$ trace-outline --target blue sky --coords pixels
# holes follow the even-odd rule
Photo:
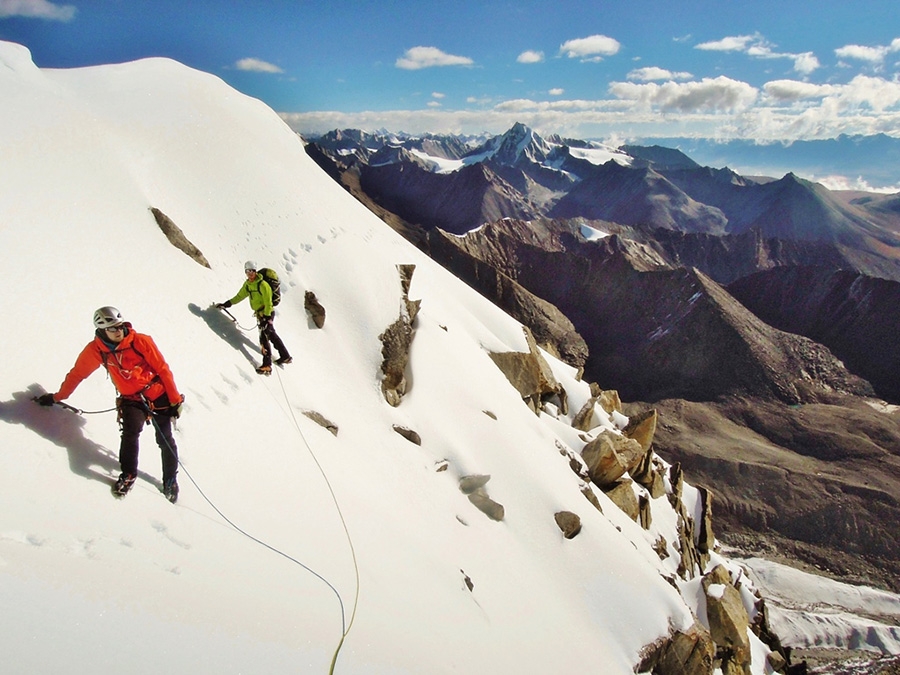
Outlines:
[[[217,75],[240,91],[265,101],[299,131],[307,133],[345,127],[415,132],[500,133],[519,120],[540,131],[577,137],[627,140],[679,136],[773,140],[831,138],[843,133],[900,135],[900,11],[895,0],[836,1],[733,0],[590,0],[404,0],[367,2],[347,0],[93,0],[65,2],[42,0],[0,0],[0,39],[25,44],[40,68],[68,68],[163,56]]]

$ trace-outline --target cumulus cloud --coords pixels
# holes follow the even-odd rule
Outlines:
[[[752,35],[731,36],[715,41],[707,42],[696,45],[695,49],[710,51],[724,51],[745,53],[750,57],[762,59],[789,59],[794,61],[794,70],[804,75],[808,75],[821,66],[820,62],[813,52],[793,53],[775,51],[762,35],[757,33]]]
[[[565,90],[561,88],[553,88],[548,91],[548,95],[555,96],[560,96],[564,94]]]
[[[474,62],[471,58],[448,54],[435,47],[417,46],[406,51],[402,57],[398,58],[394,65],[398,68],[408,70],[415,70],[432,67],[453,66],[471,66]]]
[[[282,69],[275,65],[256,58],[245,58],[235,62],[235,67],[239,70],[244,71],[268,73],[283,73]]]
[[[632,80],[646,81],[667,80],[683,80],[690,79],[694,76],[687,72],[674,72],[658,67],[645,67],[631,70],[627,75],[627,79]]]
[[[831,84],[819,85],[789,80],[778,80],[769,82],[764,85],[763,90],[771,103],[778,104],[814,99],[821,99],[821,106],[830,110],[837,115],[864,108],[880,113],[893,108],[900,108],[900,82],[862,75],[858,75],[846,84]]]
[[[793,55],[794,61],[794,70],[804,75],[807,75],[819,68],[821,64],[816,56],[811,52],[807,52],[796,55]]]
[[[417,110],[374,111],[354,113],[324,112],[281,114],[299,133],[324,132],[334,128],[401,129],[414,133],[437,132],[476,134],[485,131],[501,133],[519,121],[539,131],[579,138],[595,138],[617,134],[624,137],[645,138],[678,136],[720,139],[751,138],[763,143],[832,138],[841,135],[886,133],[895,137],[900,126],[900,79],[859,75],[846,84],[815,84],[797,79],[776,79],[757,89],[747,83],[723,77],[686,82],[613,82],[607,97],[596,99],[565,99],[551,90],[546,100],[518,99],[496,101],[470,98],[468,109],[444,110],[434,96],[429,104]]]
[[[746,51],[749,44],[760,40],[760,35],[755,35],[733,36],[720,39],[721,40],[707,42],[696,45],[695,49],[710,51]]]
[[[676,83],[676,82],[637,84],[629,82],[613,82],[608,89],[616,97],[646,106],[668,111],[691,112],[709,111],[732,112],[746,109],[756,101],[759,91],[750,85],[724,76],[713,78],[705,78],[698,82]]]
[[[851,44],[835,49],[835,53],[838,58],[862,61],[874,66],[880,66],[889,53],[900,51],[900,38],[895,38],[890,45],[885,46],[881,45],[873,46],[868,46]]]
[[[529,50],[521,53],[516,59],[518,63],[529,64],[538,63],[544,61],[544,53],[541,51],[535,51]]]
[[[605,56],[611,56],[617,54],[621,47],[621,44],[613,38],[598,34],[587,37],[570,40],[561,45],[559,51],[560,55],[564,55],[570,58],[578,58],[583,60],[596,61],[601,60]]]
[[[776,102],[789,102],[815,98],[819,98],[835,93],[835,87],[828,85],[819,85],[792,80],[776,80],[768,82],[764,85],[763,89],[767,97]]]
[[[76,7],[72,5],[58,5],[46,0],[0,0],[0,18],[14,17],[14,16],[52,20],[67,22],[74,19],[76,12]]]

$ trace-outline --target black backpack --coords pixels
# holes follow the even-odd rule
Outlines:
[[[257,271],[269,285],[272,291],[272,302],[273,306],[277,306],[281,300],[280,281],[276,272],[269,268],[262,268]]]

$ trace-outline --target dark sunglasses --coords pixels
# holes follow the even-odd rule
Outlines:
[[[122,325],[116,325],[118,326],[114,326],[105,328],[106,332],[115,332],[124,331],[125,327]]]

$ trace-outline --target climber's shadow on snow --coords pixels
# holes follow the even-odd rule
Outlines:
[[[204,309],[193,303],[188,304],[190,312],[203,320],[213,332],[242,354],[251,364],[255,364],[259,354],[259,347],[242,330],[238,325],[220,310],[213,306]]]
[[[89,440],[84,433],[84,429],[86,421],[84,417],[58,406],[42,407],[32,399],[46,392],[39,384],[31,384],[27,390],[13,393],[10,401],[0,401],[0,420],[10,424],[20,424],[67,451],[71,471],[79,476],[111,485],[112,477],[119,475],[120,468],[117,455],[101,445]],[[110,424],[115,424],[114,413],[110,413],[113,417]],[[153,481],[147,475],[141,477]]]

